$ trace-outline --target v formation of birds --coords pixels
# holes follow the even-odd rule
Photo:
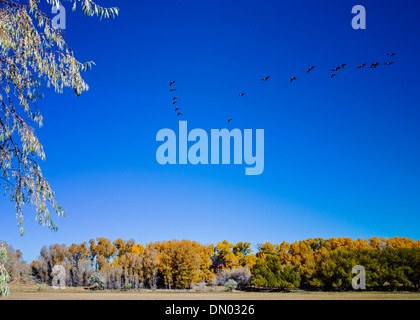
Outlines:
[[[176,105],[180,99],[179,97],[175,96],[172,99],[172,105],[176,108],[174,109],[178,116],[181,116],[183,114],[180,107]],[[175,83],[175,81],[171,81],[169,85],[171,88]],[[175,92],[176,90],[176,88],[172,88],[168,91],[171,92]]]
[[[176,96],[175,95],[172,99],[172,105],[175,106],[175,111],[177,114],[177,116],[182,116],[183,114],[180,107],[176,105],[180,98]],[[333,69],[331,69],[332,74],[331,75],[331,79],[338,75],[334,72],[336,72],[344,68],[347,64],[343,64]],[[369,68],[373,69],[377,68],[380,64],[379,62],[373,62]],[[175,83],[175,81],[171,81],[169,85],[172,88],[168,91],[171,92],[175,92],[176,88],[172,87]],[[312,66],[307,70],[307,74],[308,74],[313,70],[317,67],[316,66]],[[360,65],[355,69],[360,69],[365,67],[368,63],[364,63]],[[293,76],[289,79],[291,83],[295,81],[296,81],[297,77]],[[383,64],[389,66],[395,63],[392,60],[391,62],[387,62]],[[270,77],[271,76],[268,76],[261,79],[263,81],[269,81]],[[396,55],[396,53],[389,53],[386,55],[392,57]],[[242,92],[242,93],[237,94],[241,97],[242,97],[246,94]],[[232,122],[232,118],[228,118],[228,123]]]

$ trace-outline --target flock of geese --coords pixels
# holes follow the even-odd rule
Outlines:
[[[179,116],[183,115],[183,114],[180,107],[176,105],[180,98],[176,96],[175,95],[172,99],[172,105],[175,106],[175,112],[177,112],[177,116]],[[343,64],[329,71],[333,72],[331,75],[331,79],[337,76],[337,72],[345,67],[348,64]],[[369,68],[373,69],[377,68],[380,64],[379,62],[373,62]],[[174,92],[177,90],[171,86],[175,84],[175,81],[171,81],[169,85],[171,87],[169,91],[170,92]],[[360,65],[355,69],[360,69],[365,67],[368,63],[364,63]],[[309,73],[316,68],[316,66],[312,66],[307,70],[307,74]],[[389,66],[395,63],[392,60],[391,62],[387,62],[383,64]],[[269,81],[270,77],[271,76],[268,76],[261,79],[263,81]],[[293,76],[290,78],[290,82],[296,81],[296,78],[297,77]],[[386,55],[392,57],[396,55],[396,53],[389,53]],[[246,94],[244,93],[240,93],[238,94],[241,98],[242,97]],[[228,118],[228,123],[232,122],[232,118]]]
[[[180,107],[175,105],[177,104],[177,103],[180,99],[179,97],[175,96],[174,96],[172,100],[172,104],[175,108],[175,112],[177,112],[177,115],[180,116],[183,114]],[[171,81],[169,85],[171,88],[174,83],[175,85],[175,81]],[[168,91],[173,92],[177,91],[176,90],[175,88],[172,88]]]

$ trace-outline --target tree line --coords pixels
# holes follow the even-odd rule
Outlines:
[[[29,276],[41,283],[52,284],[52,270],[55,265],[62,265],[66,271],[66,286],[91,286],[92,278],[101,279],[103,289],[120,290],[132,290],[148,288],[185,289],[210,285],[221,286],[232,280],[239,289],[277,289],[298,288],[310,290],[351,290],[352,268],[357,265],[362,265],[366,271],[366,285],[368,289],[383,290],[420,290],[420,241],[406,238],[374,238],[353,240],[349,238],[310,239],[289,243],[284,241],[280,244],[265,243],[258,245],[254,254],[249,242],[230,243],[226,240],[218,243],[205,245],[190,240],[175,240],[149,243],[144,246],[132,240],[125,241],[121,239],[114,241],[100,237],[81,244],[43,246],[39,257],[28,266],[23,262],[21,253],[9,246],[6,268],[12,279]]]

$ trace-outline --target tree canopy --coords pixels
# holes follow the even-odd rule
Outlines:
[[[82,286],[89,285],[89,278],[94,271],[100,272],[105,279],[106,289],[132,289],[149,288],[186,289],[205,283],[223,287],[230,279],[235,281],[239,290],[249,287],[280,290],[292,288],[331,290],[352,290],[353,266],[360,265],[366,269],[366,286],[368,290],[420,290],[420,241],[407,238],[375,238],[353,240],[349,238],[313,239],[278,244],[266,243],[258,246],[258,251],[254,254],[247,242],[231,243],[225,240],[216,244],[203,245],[195,241],[183,240],[175,240],[149,243],[144,246],[132,240],[125,241],[121,239],[114,241],[101,237],[81,244],[63,245],[53,245],[42,248],[40,257],[31,264],[31,275],[43,283],[51,283],[51,274],[53,266],[59,264],[66,268],[67,286]],[[14,263],[9,272],[12,276],[21,274],[19,263]],[[9,255],[11,259],[18,262],[17,254],[10,251]],[[240,264],[230,262],[243,260]]]
[[[45,154],[42,146],[35,133],[34,125],[41,127],[43,123],[43,118],[36,103],[43,97],[42,88],[51,87],[58,93],[62,93],[64,88],[71,88],[77,96],[89,89],[80,72],[89,70],[94,62],[80,63],[67,42],[61,29],[56,26],[51,18],[39,8],[40,0],[0,0],[0,184],[5,188],[5,192],[14,203],[21,234],[24,234],[22,206],[28,202],[36,208],[36,219],[41,225],[46,226],[55,231],[57,227],[51,217],[51,209],[58,216],[65,216],[65,211],[56,201],[54,192],[43,175],[38,160],[45,160]],[[84,15],[104,18],[113,18],[118,15],[118,9],[102,7],[91,0],[65,0],[71,3],[74,11],[81,5]],[[46,0],[49,5],[56,7],[61,5],[61,0]]]

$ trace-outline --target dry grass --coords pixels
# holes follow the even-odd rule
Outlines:
[[[5,299],[18,300],[420,300],[420,292],[331,292],[306,292],[302,291],[294,292],[239,292],[209,291],[205,292],[189,291],[173,291],[159,290],[155,291],[147,290],[123,292],[110,291],[94,292],[81,288],[68,288],[60,290],[56,290],[50,287],[39,289],[38,285],[30,283],[13,283],[11,286],[11,296]]]

